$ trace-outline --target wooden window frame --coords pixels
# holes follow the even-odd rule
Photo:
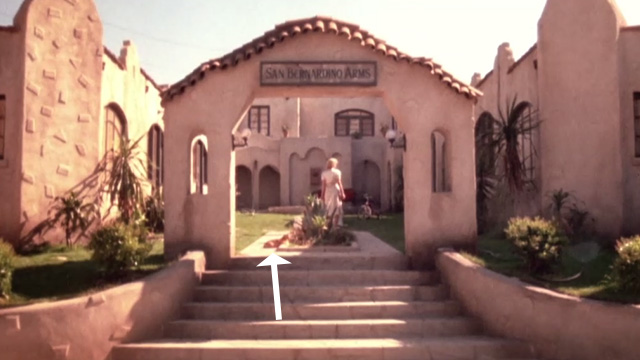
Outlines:
[[[207,161],[208,157],[207,148],[205,144],[202,139],[197,139],[193,145],[192,152],[192,159],[193,163],[192,174],[192,180],[195,184],[195,191],[192,193],[205,194],[209,191],[205,191],[205,187],[208,187],[208,168]]]
[[[350,131],[352,123],[357,123],[358,132],[363,136],[367,136],[371,137],[375,136],[375,114],[371,112],[361,109],[348,109],[338,112],[334,116],[334,135],[337,137],[353,136],[353,132]],[[371,120],[371,133],[366,133],[363,131],[364,127],[364,122]],[[345,120],[346,124],[346,133],[339,132],[338,123]]]
[[[434,131],[431,135],[431,151],[432,173],[432,193],[446,193],[450,192],[448,164],[447,159],[447,142],[448,140],[445,134],[440,131]],[[441,149],[438,148],[436,138],[436,134],[439,134],[443,140]],[[442,164],[442,173],[438,174],[437,160],[440,159]]]
[[[0,94],[0,160],[5,160],[6,144],[7,113],[6,109],[7,103],[5,94]]]
[[[119,124],[121,129],[119,134],[124,138],[125,142],[128,138],[127,121],[120,109],[113,105],[109,105],[105,107],[105,146],[104,150],[106,156],[110,151],[115,150],[116,138],[116,120]],[[110,120],[110,114],[113,114],[113,118]]]
[[[254,105],[249,109],[248,120],[248,128],[254,132],[262,134],[266,136],[270,136],[270,106],[266,105]],[[263,109],[266,109],[266,122],[267,124],[266,135],[262,126],[262,120],[261,115]],[[253,115],[253,110],[256,110],[258,115],[257,122],[257,129],[252,127]]]
[[[634,158],[640,158],[640,92],[633,92],[633,104],[632,102],[633,109],[634,131]]]
[[[532,106],[528,106],[524,113],[523,112],[522,126],[529,129],[528,131],[521,133],[519,141],[519,150],[524,171],[523,173],[525,177],[523,180],[531,182],[535,180],[535,158],[534,135],[534,131],[531,127],[533,123],[533,116],[534,112]]]
[[[163,164],[164,160],[164,134],[161,128],[156,124],[151,127],[148,133],[148,178],[155,187],[158,188],[162,186],[164,181],[164,168]]]

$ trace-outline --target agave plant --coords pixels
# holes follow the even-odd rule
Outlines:
[[[96,217],[97,213],[97,208],[94,202],[85,202],[85,198],[80,198],[76,193],[72,192],[69,195],[61,197],[56,197],[54,206],[52,208],[53,214],[49,222],[52,227],[59,224],[64,228],[66,245],[68,247],[72,246],[71,239],[74,234],[80,231],[84,232],[87,228]]]
[[[120,145],[119,149],[111,151],[107,154],[104,170],[106,177],[104,192],[108,194],[111,205],[110,209],[117,207],[120,213],[120,218],[125,224],[129,224],[133,220],[136,213],[143,213],[144,195],[143,185],[146,181],[144,177],[146,165],[144,161],[146,156],[138,145],[144,136],[134,141],[128,141],[125,137],[121,137]]]

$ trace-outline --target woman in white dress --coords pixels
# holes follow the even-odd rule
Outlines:
[[[338,160],[335,158],[331,158],[327,161],[326,170],[321,174],[322,186],[321,196],[326,208],[328,217],[334,216],[331,220],[335,226],[343,226],[343,219],[342,200],[344,200],[345,196],[344,190],[341,179],[341,171],[337,169]]]

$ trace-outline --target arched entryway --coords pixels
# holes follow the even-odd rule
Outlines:
[[[248,167],[244,166],[236,166],[236,209],[240,210],[243,209],[251,209],[253,206],[252,181],[252,175],[251,171]]]
[[[365,194],[369,196],[374,204],[380,207],[381,201],[381,180],[380,167],[374,162],[369,160],[365,160],[355,164],[354,174],[353,177],[354,189],[356,193],[357,200],[363,202]]]
[[[296,205],[303,205],[306,196],[315,191],[320,190],[321,186],[320,176],[326,165],[327,157],[324,151],[318,148],[312,148],[302,157],[296,153],[291,155],[290,160],[289,173],[290,183],[290,203]]]
[[[280,205],[280,173],[271,166],[266,166],[259,172],[259,209],[267,209],[271,207]]]
[[[241,121],[256,98],[289,97],[381,97],[404,133],[403,171],[405,248],[414,268],[432,266],[436,248],[443,246],[462,246],[474,244],[476,236],[476,226],[473,124],[470,120],[479,92],[453,77],[430,59],[410,57],[362,30],[356,25],[323,17],[284,22],[265,35],[218,59],[208,61],[163,93],[165,109],[167,165],[173,176],[166,178],[166,216],[165,251],[169,258],[192,248],[205,249],[209,268],[227,268],[235,243],[235,148],[230,140],[230,135],[237,132]],[[188,178],[179,175],[188,173],[188,137],[202,130],[209,139],[209,171],[211,187],[209,193],[199,197],[188,193]],[[446,155],[451,193],[436,193],[432,192],[431,133],[440,128],[447,136]],[[291,165],[291,172],[282,175],[289,183],[292,179],[303,184],[300,193],[305,194],[312,190],[310,169],[302,167],[298,178],[291,174],[294,170]],[[326,156],[342,146],[346,164],[351,137],[333,137],[318,167],[323,167]],[[303,160],[301,155],[281,155],[281,164]],[[380,165],[375,165],[378,186],[376,193],[380,197]],[[269,147],[269,140],[257,135],[255,141]],[[195,218],[185,222],[185,208],[189,208]],[[288,194],[292,200],[299,194]]]

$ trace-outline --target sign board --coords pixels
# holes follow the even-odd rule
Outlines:
[[[260,80],[262,86],[375,86],[377,83],[377,71],[376,62],[364,62],[261,62],[261,69]]]

